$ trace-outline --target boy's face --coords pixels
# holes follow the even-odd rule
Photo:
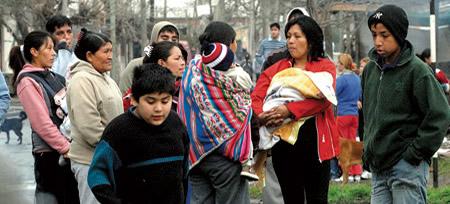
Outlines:
[[[392,33],[381,23],[379,23],[371,25],[370,29],[372,33],[373,41],[376,52],[381,56],[385,58],[391,58],[397,54],[400,50],[399,44],[398,43]]]
[[[168,93],[150,93],[152,94],[147,94],[140,97],[138,102],[133,96],[132,99],[132,103],[136,108],[136,113],[145,121],[149,124],[156,126],[161,125],[165,121],[169,114],[171,109],[172,103],[172,96]]]
[[[178,43],[179,39],[177,33],[173,32],[166,31],[159,33],[158,38],[156,42],[166,41],[170,41]]]
[[[73,36],[72,29],[69,25],[65,24],[61,27],[56,27],[56,28],[53,34],[58,41],[59,42],[64,41],[66,42],[68,47],[70,47],[72,42]]]
[[[272,39],[277,39],[279,37],[280,31],[276,26],[272,26],[271,29],[271,35]]]

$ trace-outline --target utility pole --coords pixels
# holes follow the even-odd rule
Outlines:
[[[435,72],[437,63],[438,62],[437,57],[438,34],[439,18],[439,0],[431,0],[430,3],[430,42],[431,60],[432,64],[431,66],[434,72]],[[438,158],[437,151],[433,156],[432,160],[433,168],[433,187],[436,188],[438,187]]]
[[[110,12],[110,25],[111,39],[113,47],[112,67],[111,75],[112,79],[116,81],[117,84],[119,82],[120,74],[121,70],[120,69],[118,57],[118,45],[116,37],[116,0],[109,0]]]

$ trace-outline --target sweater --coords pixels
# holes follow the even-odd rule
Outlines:
[[[99,141],[103,131],[107,124],[114,118],[123,112],[122,97],[119,89],[114,80],[105,73],[98,73],[90,63],[81,60],[74,65],[73,69],[70,73],[72,77],[69,81],[67,94],[68,110],[69,116],[71,123],[71,136],[73,140],[71,146],[69,153],[70,159],[82,164],[90,164],[95,147]]]
[[[46,103],[43,89],[37,82],[30,77],[23,77],[17,85],[17,93],[20,101],[27,115],[31,125],[32,130],[46,143],[41,145],[35,145],[32,151],[37,153],[55,151],[55,150],[61,154],[66,154],[70,147],[70,143],[59,130],[57,125],[52,120],[50,117],[50,113]],[[27,72],[44,71],[47,69],[35,67],[30,64],[26,64],[23,68],[18,77],[22,74]]]
[[[325,160],[329,160],[339,154],[339,137],[336,127],[336,123],[331,102],[325,99],[317,100],[319,99],[308,99],[287,103],[287,107],[295,120],[309,116],[315,116],[317,131],[318,158],[320,162]],[[267,69],[261,74],[251,95],[253,112],[257,115],[261,114],[263,111],[264,100],[273,77],[279,72],[287,68],[291,68],[293,64],[290,58],[286,58],[279,61]],[[318,72],[325,71],[331,74],[335,83],[336,70],[335,65],[329,60],[325,58],[320,58],[319,61],[308,62],[305,66],[305,71]],[[336,86],[334,82],[332,87]]]
[[[373,48],[369,53],[370,61],[366,66],[363,73],[361,82],[363,91],[363,109],[365,126],[364,131],[364,150],[363,161],[365,166],[376,172],[388,170],[394,166],[399,160],[403,159],[413,165],[419,165],[421,161],[430,162],[432,156],[439,148],[450,124],[450,111],[442,89],[429,68],[414,54],[414,50],[410,42],[406,41],[405,45],[401,51],[396,64],[381,64],[382,59]]]
[[[149,203],[179,204],[184,203],[187,175],[187,156],[189,145],[186,129],[178,117],[176,113],[172,111],[164,122],[158,126],[154,126],[147,123],[142,119],[137,117],[133,112],[134,108],[127,112],[122,114],[114,119],[106,128],[100,142],[97,146],[88,174],[88,184],[98,201],[102,203],[134,203],[138,204]]]
[[[359,100],[361,93],[361,84],[360,79],[353,71],[345,70],[336,80],[336,95],[338,100],[337,111],[337,115],[340,116],[353,115],[357,116],[358,112],[357,101]]]

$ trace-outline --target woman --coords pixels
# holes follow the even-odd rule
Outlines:
[[[355,141],[356,139],[359,121],[358,114],[358,107],[357,103],[360,98],[361,94],[361,84],[359,76],[353,72],[353,62],[352,57],[348,54],[341,54],[338,58],[339,63],[338,66],[338,70],[341,74],[336,81],[336,93],[338,101],[337,112],[337,125],[340,137],[341,137]],[[361,178],[362,169],[362,165],[353,165],[349,171],[349,181],[351,182],[355,181],[359,182]]]
[[[333,111],[331,103],[325,99],[307,99],[278,106],[268,111],[263,111],[264,100],[272,79],[277,73],[285,69],[293,67],[312,72],[327,72],[332,76],[333,86],[335,85],[336,70],[334,64],[325,57],[323,46],[323,33],[317,23],[311,18],[307,16],[302,16],[291,20],[286,24],[285,33],[290,56],[277,62],[262,73],[251,96],[253,110],[258,117],[260,124],[269,127],[278,127],[287,117],[296,120],[310,116],[300,128],[297,141],[293,145],[281,140],[272,147],[272,156],[273,166],[281,187],[284,200],[286,204],[295,203],[303,203],[306,195],[307,203],[327,203],[327,198],[330,173],[330,165],[329,160],[338,154],[338,135],[336,131]]]
[[[80,199],[82,204],[89,203],[98,203],[87,184],[87,176],[89,168],[95,148],[101,137],[104,129],[111,120],[123,112],[122,100],[121,93],[116,83],[111,79],[107,73],[112,67],[112,44],[108,37],[102,34],[88,31],[83,28],[74,51],[80,61],[75,64],[71,68],[71,76],[68,87],[68,101],[69,115],[71,122],[71,136],[73,139],[69,153],[69,157],[72,165],[72,170],[78,182],[78,187],[80,194]]]
[[[185,69],[186,63],[187,53],[181,45],[173,42],[167,41],[162,41],[148,46],[144,49],[145,55],[142,63],[153,63],[158,64],[170,70],[172,74],[176,77],[175,86],[175,92],[173,98],[172,110],[176,111],[177,108],[180,82],[181,77]],[[128,110],[131,105],[131,88],[124,93],[123,102],[124,110]]]
[[[249,90],[241,86],[232,76],[228,76],[226,72],[233,67],[234,52],[236,51],[236,33],[231,26],[223,22],[211,22],[200,37],[202,57],[196,59],[191,62],[189,68],[184,72],[181,84],[179,104],[178,108],[180,117],[186,125],[190,141],[189,166],[189,180],[192,191],[190,202],[192,204],[235,203],[245,204],[250,202],[248,191],[248,183],[241,175],[242,167],[241,163],[248,160],[251,151],[250,124],[251,113]],[[216,49],[209,49],[217,45]]]
[[[58,127],[62,123],[64,115],[56,114],[61,111],[58,102],[54,98],[57,93],[61,96],[65,96],[65,78],[54,73],[49,70],[55,58],[54,46],[50,33],[39,31],[33,31],[25,37],[23,47],[14,47],[10,53],[10,60],[9,64],[13,69],[14,73],[13,82],[13,86],[16,87],[16,92],[23,107],[28,116],[32,129],[32,152],[34,159],[34,170],[36,183],[35,200],[36,204],[61,203],[79,203],[76,182],[70,169],[70,165],[59,166],[58,162],[61,154],[66,158],[70,147],[70,141],[59,131]]]

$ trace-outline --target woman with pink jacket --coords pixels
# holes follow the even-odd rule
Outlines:
[[[25,37],[23,47],[15,47],[11,50],[10,57],[10,64],[14,72],[13,83],[20,101],[22,103],[24,110],[27,114],[32,128],[32,152],[34,159],[34,168],[36,184],[35,199],[35,203],[39,204],[42,203],[48,204],[53,203],[79,203],[76,182],[70,169],[70,165],[59,165],[60,154],[66,156],[70,147],[70,142],[59,130],[59,126],[62,122],[65,115],[59,106],[61,98],[65,96],[65,78],[50,71],[55,57],[54,45],[50,34],[42,31],[33,31]]]

